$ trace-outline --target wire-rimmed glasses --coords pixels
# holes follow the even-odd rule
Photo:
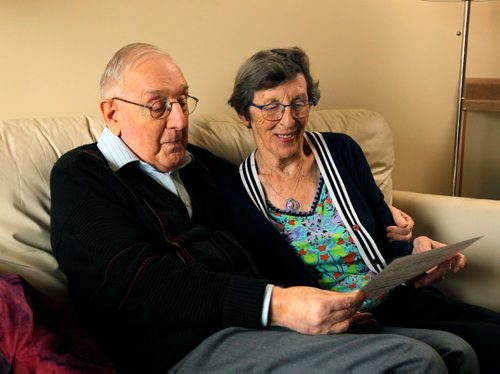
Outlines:
[[[198,103],[199,99],[193,96],[187,95],[183,95],[176,100],[178,101],[170,101],[166,99],[162,99],[154,102],[150,105],[133,102],[122,98],[116,97],[112,98],[112,100],[117,100],[145,108],[149,109],[151,117],[154,119],[160,119],[165,118],[169,115],[172,110],[172,106],[176,103],[179,104],[183,112],[186,116],[194,112]]]
[[[278,102],[264,105],[258,105],[254,103],[251,103],[248,105],[256,108],[260,110],[264,119],[270,121],[277,121],[281,120],[287,107],[290,107],[292,115],[295,119],[299,119],[304,118],[308,115],[310,108],[314,105],[313,101],[309,100],[295,100],[290,104],[286,105]]]

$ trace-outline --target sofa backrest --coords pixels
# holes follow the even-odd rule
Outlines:
[[[307,128],[313,131],[340,132],[348,134],[361,146],[368,161],[377,184],[381,189],[388,203],[392,202],[392,180],[391,175],[394,165],[394,154],[391,130],[382,115],[373,111],[358,109],[345,109],[341,110],[312,110]],[[248,128],[244,126],[236,116],[226,115],[204,115],[192,117],[190,124],[190,142],[210,150],[215,154],[230,161],[235,164],[240,164],[255,147],[251,132]]]
[[[102,130],[103,125],[89,117],[73,117],[67,118],[5,120],[0,122],[0,210],[0,273],[19,273],[29,282],[44,293],[62,302],[67,302],[66,280],[55,259],[52,255],[49,232],[50,228],[50,208],[51,204],[49,182],[51,168],[57,159],[65,152],[79,145],[95,141]]]
[[[49,185],[50,171],[56,160],[65,152],[82,144],[95,142],[103,128],[102,119],[90,116],[63,118],[6,120],[0,121],[0,258],[0,273],[18,273],[44,293],[63,303],[68,303],[66,279],[52,254],[50,243],[50,206],[51,202]],[[391,173],[394,161],[391,132],[381,115],[367,110],[318,110],[311,113],[309,129],[321,131],[337,131],[349,134],[361,145],[373,170],[375,178],[389,202],[391,198]],[[254,147],[250,131],[240,123],[236,117],[220,115],[201,115],[191,117],[190,132],[190,142],[206,148],[236,164],[242,161]]]

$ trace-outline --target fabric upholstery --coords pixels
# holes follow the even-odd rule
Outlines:
[[[64,152],[81,144],[95,141],[103,126],[89,117],[74,117],[70,118],[26,119],[0,121],[0,177],[1,181],[0,188],[0,273],[18,273],[40,290],[60,301],[66,301],[66,280],[51,252],[49,236],[50,224],[50,192],[49,185],[50,171],[54,163]]]

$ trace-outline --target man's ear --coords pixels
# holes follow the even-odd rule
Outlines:
[[[117,119],[116,112],[116,105],[114,100],[105,99],[101,101],[100,105],[100,109],[105,122],[107,126],[115,136],[120,136],[121,130]]]
[[[247,128],[251,128],[251,123],[249,119],[248,120],[244,114],[238,114],[239,117],[242,122]]]

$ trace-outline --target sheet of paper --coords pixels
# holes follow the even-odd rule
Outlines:
[[[482,236],[469,239],[434,250],[416,254],[401,257],[394,260],[361,289],[370,297],[374,297],[399,285],[421,274],[437,265],[466,248],[481,238]]]

